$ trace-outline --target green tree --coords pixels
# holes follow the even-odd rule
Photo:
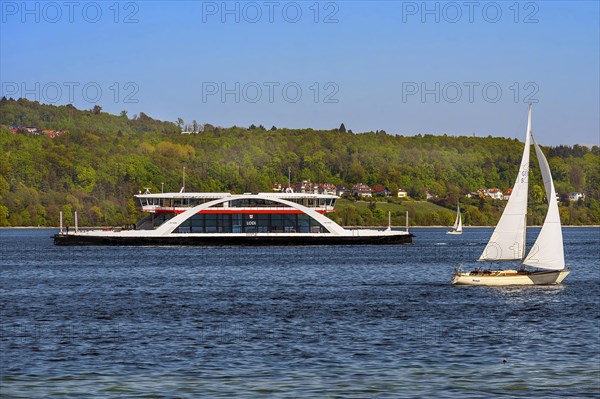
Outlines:
[[[536,184],[532,186],[530,194],[532,199],[532,202],[537,203],[537,204],[542,203],[543,200],[545,195],[544,190],[538,185]]]
[[[9,219],[9,209],[5,206],[0,204],[0,226],[4,227],[9,226],[10,226]]]

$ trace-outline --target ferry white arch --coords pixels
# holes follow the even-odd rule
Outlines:
[[[327,217],[312,209],[297,203],[269,195],[253,194],[242,194],[218,199],[195,206],[176,216],[169,220],[154,231],[155,235],[166,236],[171,234],[183,223],[195,215],[203,210],[209,209],[222,203],[243,199],[261,199],[274,202],[279,203],[300,211],[318,222],[331,234],[337,236],[344,236],[349,234],[349,231],[340,226]]]

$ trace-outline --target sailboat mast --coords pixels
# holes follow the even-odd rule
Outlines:
[[[527,228],[527,210],[524,216],[524,220],[523,222],[525,227],[523,230],[523,245],[521,261],[525,259],[527,254],[526,242]],[[528,114],[527,137],[528,143],[532,138],[532,105],[530,102],[528,105]],[[528,196],[528,189],[527,194]]]
[[[527,208],[525,208],[525,213],[523,222],[523,226],[526,226],[523,230],[523,249],[521,253],[521,260],[524,260],[527,255]],[[527,141],[531,140],[533,136],[533,131],[531,121],[531,102],[527,109]],[[527,194],[530,192],[527,190]]]

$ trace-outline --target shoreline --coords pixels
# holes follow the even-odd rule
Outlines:
[[[60,229],[60,226],[51,227],[45,226],[5,226],[0,228],[0,230],[15,229]],[[385,229],[389,226],[342,226],[343,228],[352,230],[353,229]],[[409,226],[409,229],[417,228],[422,229],[450,229],[452,226]],[[600,228],[600,225],[562,225],[561,228]],[[79,226],[79,229],[96,229],[115,228],[119,228],[119,226]],[[494,228],[495,226],[463,226],[463,229],[480,228]],[[406,229],[406,226],[402,225],[403,226],[390,226],[394,229]],[[541,225],[526,226],[529,227],[541,227]],[[69,228],[74,230],[74,226],[69,226]]]

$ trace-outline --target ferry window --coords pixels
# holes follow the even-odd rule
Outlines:
[[[301,233],[308,233],[310,229],[310,218],[308,215],[302,214],[297,216],[299,217],[298,218],[297,231]]]
[[[284,231],[283,224],[283,215],[279,214],[272,214],[271,217],[271,223],[270,221],[271,227],[271,231],[276,232],[280,232]]]
[[[230,233],[232,232],[231,215],[229,214],[220,214],[221,218],[220,223],[219,232],[225,232]]]
[[[316,220],[312,218],[310,218],[310,232],[313,233],[321,233],[325,232],[325,230],[323,226]]]
[[[295,232],[297,223],[296,214],[286,214],[284,215],[283,216],[283,220],[284,232]]]
[[[215,214],[205,214],[205,232],[208,233],[213,233],[218,232],[218,221],[217,219],[219,215]]]
[[[270,215],[268,214],[259,214],[254,216],[255,219],[257,223],[257,226],[258,232],[267,232],[269,231],[270,223]]]
[[[182,233],[188,233],[191,231],[190,228],[190,219],[186,220],[178,226],[177,231],[177,232]]]
[[[242,231],[242,215],[240,214],[233,214],[232,217],[232,222],[233,232],[236,233],[241,233]]]

